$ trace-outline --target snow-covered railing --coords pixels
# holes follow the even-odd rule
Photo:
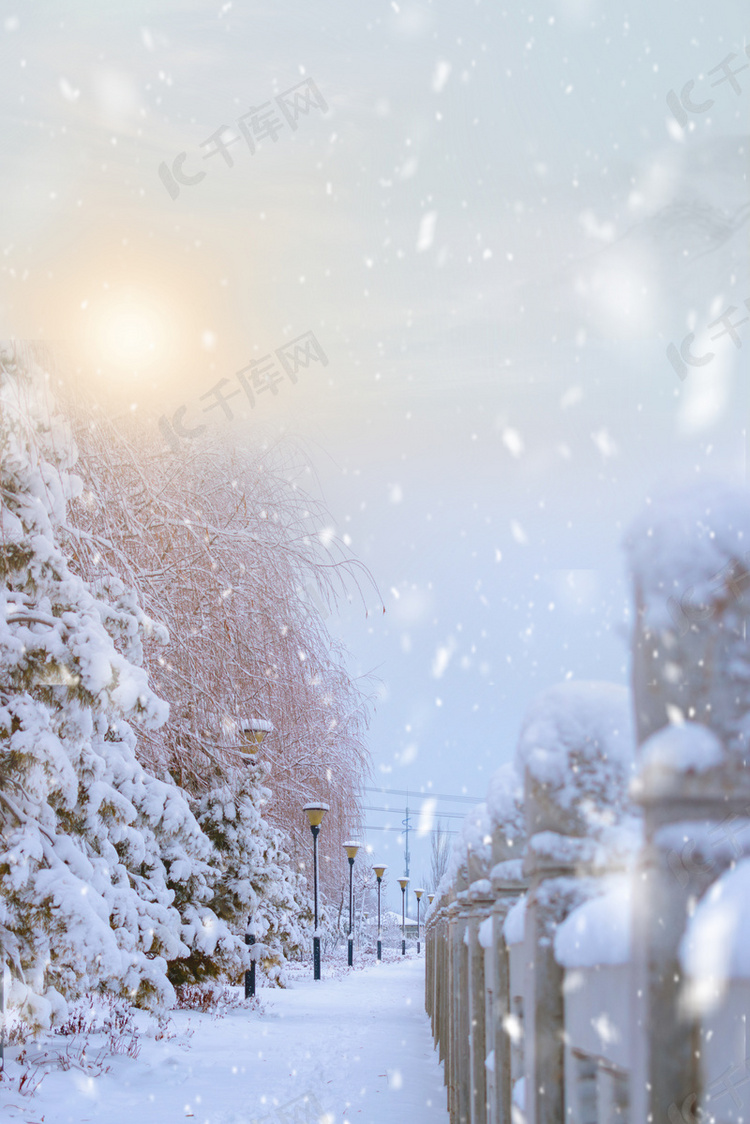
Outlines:
[[[637,523],[627,544],[635,589],[632,692],[612,684],[568,682],[543,693],[529,708],[521,730],[515,762],[497,771],[484,804],[468,818],[426,919],[426,1005],[444,1071],[451,1124],[607,1124],[618,1121],[694,1124],[701,1114],[722,1124],[750,1118],[750,1056],[745,1042],[750,999],[750,653],[746,637],[750,603],[750,506],[745,493],[700,489]]]

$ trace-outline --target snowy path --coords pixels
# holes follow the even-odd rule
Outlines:
[[[140,1058],[114,1057],[109,1072],[93,1078],[76,1069],[48,1073],[33,1099],[0,1092],[0,1117],[9,1121],[42,1121],[46,1124],[134,1124],[169,1124],[192,1117],[199,1124],[268,1124],[293,1119],[299,1124],[356,1124],[446,1124],[445,1093],[423,1006],[424,959],[370,966],[336,979],[300,979],[288,990],[261,991],[262,1013],[235,1010],[219,1020],[202,1015],[176,1013],[174,1022],[181,1031],[189,1022],[195,1033],[187,1045],[179,1039],[160,1043],[145,1039]],[[296,1106],[284,1115],[278,1109],[296,1100]],[[309,1105],[298,1099],[308,1095]]]

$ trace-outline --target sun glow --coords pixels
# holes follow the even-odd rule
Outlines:
[[[164,362],[170,349],[171,326],[169,313],[150,295],[129,293],[111,295],[89,309],[90,338],[98,368],[106,369],[113,367],[136,374],[158,362]]]

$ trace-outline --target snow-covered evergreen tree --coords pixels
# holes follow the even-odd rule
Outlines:
[[[80,480],[70,473],[76,451],[63,422],[51,414],[49,393],[42,372],[25,370],[7,353],[0,355],[0,485],[2,492],[0,535],[0,897],[0,955],[11,964],[15,976],[10,998],[30,1025],[44,1025],[65,1009],[65,999],[102,986],[155,1008],[173,1000],[166,965],[191,955],[242,955],[241,942],[207,905],[214,894],[214,851],[177,786],[147,774],[136,759],[133,723],[156,726],[166,720],[168,707],[155,696],[137,662],[141,636],[153,628],[131,593],[113,578],[92,589],[75,573],[61,548],[68,501],[81,490]]]
[[[198,816],[201,826],[213,843],[221,858],[222,865],[211,907],[234,931],[244,933],[249,918],[256,934],[255,956],[269,979],[283,986],[285,960],[298,955],[312,932],[312,909],[306,893],[304,877],[292,870],[289,856],[283,849],[283,834],[264,819],[262,809],[272,794],[262,783],[263,764],[249,763],[246,769],[237,776],[234,783],[219,783],[202,798]]]

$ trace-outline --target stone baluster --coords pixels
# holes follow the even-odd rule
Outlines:
[[[436,1007],[439,1023],[439,1037],[438,1048],[440,1062],[447,1058],[448,1040],[447,1028],[448,1012],[449,980],[449,948],[448,909],[451,903],[450,897],[441,909],[439,927],[438,962],[436,1001]],[[447,1085],[447,1064],[443,1067]]]
[[[546,691],[529,707],[519,741],[519,758],[524,767],[524,803],[528,841],[522,869],[529,885],[525,918],[524,953],[526,968],[524,991],[524,1072],[526,1124],[565,1124],[564,1061],[564,973],[554,956],[554,938],[558,925],[585,899],[590,889],[586,883],[598,850],[607,850],[601,841],[630,805],[627,794],[634,752],[630,699],[626,689],[615,685],[570,681]]]
[[[527,882],[523,875],[521,859],[499,862],[493,867],[491,880],[494,902],[492,909],[492,943],[486,954],[487,976],[489,996],[487,1016],[488,1036],[488,1051],[494,1051],[494,1070],[489,1101],[490,1124],[512,1124],[511,1097],[512,1090],[511,1057],[510,988],[508,951],[503,932],[504,923],[510,909],[527,889]]]
[[[486,1023],[485,992],[485,958],[484,949],[479,941],[479,928],[490,915],[494,901],[491,895],[491,884],[487,878],[473,882],[468,891],[467,910],[467,938],[469,987],[468,998],[470,1032],[469,1036],[470,1058],[469,1065],[471,1124],[488,1124],[488,1077],[486,1068],[488,1029]]]
[[[495,1080],[495,1062],[494,1051],[495,1047],[496,985],[496,975],[493,962],[494,946],[494,920],[492,910],[494,906],[494,887],[493,889],[493,903],[488,920],[484,925],[490,925],[492,945],[488,948],[484,943],[482,950],[484,965],[484,1002],[485,1048],[487,1055],[486,1090],[487,1096],[487,1123],[494,1124],[496,1117],[496,1108],[497,1092]],[[488,1064],[492,1057],[492,1066]]]
[[[701,485],[678,497],[656,514],[651,509],[632,529],[628,544],[634,588],[635,612],[632,652],[632,677],[637,734],[646,759],[640,776],[639,796],[644,812],[644,841],[635,907],[633,1002],[637,1029],[631,1087],[632,1120],[682,1121],[682,1105],[694,1105],[701,1094],[699,1023],[685,1005],[685,982],[679,960],[679,945],[696,900],[739,852],[731,849],[720,826],[749,814],[748,742],[750,699],[750,648],[746,640],[750,606],[750,508],[746,491]],[[689,768],[688,738],[692,730],[679,727],[682,722],[699,723],[716,735],[720,759]],[[664,738],[671,723],[671,766],[664,768]],[[662,765],[652,751],[662,747]],[[674,841],[688,834],[683,848]]]
[[[524,995],[525,1031],[524,1069],[525,1083],[525,1114],[527,1124],[562,1124],[564,1117],[564,1040],[563,970],[554,958],[554,931],[573,906],[563,897],[558,899],[549,883],[557,879],[575,877],[575,866],[566,867],[540,859],[531,851],[525,860],[524,869],[529,885],[525,923],[524,947],[526,964]]]
[[[429,913],[424,919],[423,937],[425,952],[425,980],[424,1003],[426,1012],[432,1025],[434,1013],[434,954],[433,933]]]
[[[522,871],[522,857],[525,845],[525,826],[523,806],[523,785],[514,765],[507,763],[497,770],[490,782],[487,803],[492,829],[492,845],[490,865],[491,894],[493,901],[491,912],[491,943],[485,947],[485,966],[487,1053],[494,1056],[494,1068],[488,1075],[488,1124],[511,1124],[511,1097],[512,1087],[511,1066],[509,958],[503,930],[505,919],[509,911],[527,887]]]
[[[468,872],[465,861],[454,879],[453,888],[454,898],[447,910],[448,994],[446,998],[447,1019],[445,1075],[448,1088],[448,1108],[452,1124],[469,1124],[468,1073],[468,1011],[466,1002],[468,979],[467,949],[463,939],[466,927],[466,892],[468,884]]]
[[[431,1018],[431,1026],[434,1043],[439,1052],[440,1061],[445,1060],[447,1035],[446,1024],[446,1000],[449,976],[447,930],[447,911],[451,901],[450,895],[444,895],[440,900],[435,902],[430,911],[429,920],[425,930],[426,946],[430,964],[426,999],[428,1012]],[[447,1065],[444,1069],[444,1081],[448,1085]]]
[[[441,960],[441,971],[443,978],[443,987],[439,996],[438,1016],[437,1023],[439,1057],[443,1064],[443,1075],[446,1088],[446,1103],[450,1112],[450,1044],[452,1008],[451,1004],[452,990],[450,931],[451,909],[453,905],[452,895],[442,908],[441,928],[442,932],[441,948],[439,953]]]
[[[457,896],[458,909],[454,931],[456,966],[455,1014],[453,1043],[454,1047],[454,1079],[456,1124],[470,1124],[470,1080],[469,1003],[468,999],[469,977],[468,943],[466,939],[467,925],[470,915],[468,904],[468,890],[461,890]]]
[[[445,1077],[447,1086],[447,1103],[451,1124],[458,1122],[458,1081],[459,1073],[457,1044],[458,1036],[459,1011],[461,1002],[460,961],[458,942],[458,931],[463,929],[460,920],[461,902],[456,898],[447,909],[447,942],[448,988],[446,1003]]]
[[[480,805],[466,817],[462,831],[466,845],[466,878],[468,887],[465,893],[463,914],[466,922],[463,943],[465,949],[467,989],[464,993],[462,1040],[466,1042],[467,1051],[462,1076],[467,1086],[470,1124],[486,1124],[487,1108],[487,1085],[486,1078],[484,954],[478,938],[479,927],[491,910],[491,885],[488,878],[491,849],[490,823],[485,805]]]

